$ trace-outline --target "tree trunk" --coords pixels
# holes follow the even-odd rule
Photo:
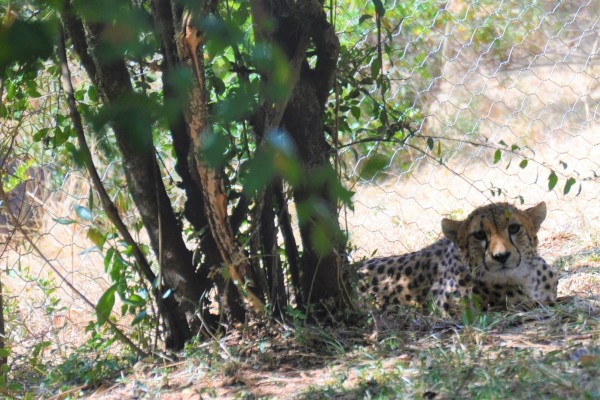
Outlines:
[[[273,316],[283,318],[285,314],[287,305],[287,298],[285,288],[284,278],[281,261],[278,250],[277,241],[277,234],[275,226],[275,217],[273,197],[274,197],[274,189],[273,185],[269,185],[264,192],[264,203],[261,211],[260,220],[260,233],[264,266],[267,279],[269,299]]]
[[[281,181],[279,179],[274,185],[274,195],[275,207],[279,224],[280,230],[284,243],[286,258],[289,269],[294,298],[297,305],[302,307],[303,303],[302,288],[300,282],[299,260],[300,260],[296,239],[294,235],[292,223],[286,202]]]
[[[186,191],[186,199],[184,207],[184,215],[194,228],[196,232],[202,232],[200,238],[200,249],[203,256],[203,261],[198,270],[201,280],[207,281],[209,273],[221,267],[223,260],[220,254],[215,240],[209,227],[208,219],[205,213],[206,208],[204,203],[203,190],[191,150],[191,143],[182,109],[169,119],[169,127],[173,140],[173,145],[177,158],[175,168],[182,180],[180,186]],[[177,9],[173,10],[170,0],[153,0],[155,23],[159,32],[162,45],[161,52],[164,58],[162,65],[162,74],[165,102],[176,103],[181,100],[181,94],[176,91],[171,80],[172,72],[185,65],[180,62],[177,50],[175,22],[181,20],[181,11]],[[226,293],[227,287],[220,274],[215,274],[214,278],[221,300],[220,305],[229,322],[243,322],[245,317],[245,309],[240,307],[241,301],[235,289]],[[210,321],[214,319],[209,312],[208,298],[201,305],[204,321]],[[211,324],[210,328],[217,329],[217,325]]]
[[[303,253],[301,259],[301,286],[305,304],[313,304],[334,299],[333,308],[349,304],[341,274],[342,261],[339,255],[346,245],[341,238],[329,237],[331,249],[324,253],[318,250],[318,241],[322,240],[315,232],[324,221],[313,214],[300,224],[300,233],[303,245]],[[328,173],[326,168],[331,168],[329,161],[329,146],[325,140],[323,126],[321,121],[322,107],[317,100],[316,83],[310,76],[310,71],[304,71],[301,76],[286,110],[283,120],[286,128],[295,140],[304,165],[306,176],[314,177]],[[305,184],[294,189],[294,200],[298,207],[309,202],[318,203],[326,208],[328,215],[329,233],[340,229],[337,223],[337,205],[325,178],[322,185]]]
[[[186,341],[200,329],[200,322],[195,315],[197,304],[203,293],[210,289],[211,281],[202,280],[195,274],[192,262],[192,253],[186,248],[181,235],[181,229],[175,216],[161,178],[159,168],[155,157],[150,120],[143,117],[136,106],[137,97],[133,90],[129,74],[122,58],[107,60],[102,58],[99,49],[102,44],[102,34],[105,27],[100,24],[85,25],[70,14],[68,4],[63,15],[66,29],[83,64],[92,80],[96,85],[111,113],[111,123],[119,149],[123,157],[123,166],[129,190],[139,212],[150,239],[151,246],[158,258],[163,282],[158,283],[174,290],[174,299],[158,299],[159,313],[166,316],[163,320],[173,322],[172,326],[166,326],[166,347],[173,349],[181,349]]]
[[[330,174],[333,170],[330,161],[331,149],[325,139],[325,132],[322,120],[327,99],[333,86],[339,50],[339,42],[333,28],[329,23],[320,0],[307,0],[298,2],[254,0],[253,7],[256,25],[267,19],[264,15],[269,14],[276,21],[273,39],[288,55],[294,75],[291,80],[295,83],[283,115],[282,124],[295,141],[299,155],[305,169],[304,176],[310,176],[312,181],[294,188],[294,199],[298,206],[312,201],[323,205],[329,215],[329,232],[340,232],[337,218],[337,200],[330,186],[331,181],[324,178],[321,184],[313,184],[318,174]],[[341,237],[329,237],[332,246],[327,252],[319,251],[317,231],[322,220],[315,214],[301,223],[300,230],[303,247],[301,262],[301,283],[303,302],[322,305],[328,300],[334,300],[334,307],[345,307],[350,305],[345,283],[341,275],[342,260],[339,255],[345,246],[345,240]],[[316,67],[311,68],[305,58],[310,44],[314,45],[317,57]],[[254,29],[260,32],[260,27]]]

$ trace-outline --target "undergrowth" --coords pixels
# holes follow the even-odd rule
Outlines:
[[[333,375],[330,382],[323,386],[311,386],[302,395],[303,399],[332,398],[420,398],[465,399],[547,398],[552,399],[577,398],[600,399],[600,314],[593,315],[570,302],[548,310],[537,310],[519,313],[483,313],[469,326],[459,326],[435,333],[422,334],[420,338],[406,344],[405,336],[410,332],[387,332],[387,336],[369,347],[362,348],[359,357],[341,371]]]
[[[177,399],[198,395],[202,398],[298,398],[306,399],[343,398],[505,399],[509,398],[600,399],[600,313],[597,297],[571,296],[555,307],[521,311],[485,312],[468,309],[456,321],[433,314],[428,316],[409,308],[389,321],[375,325],[365,311],[354,324],[321,325],[307,324],[302,315],[296,315],[289,324],[254,321],[234,333],[216,336],[211,340],[192,340],[181,353],[139,360],[128,354],[116,355],[107,350],[111,344],[93,336],[77,351],[57,365],[38,365],[37,383],[24,385],[9,396],[26,399],[59,395],[63,398],[81,398],[108,386],[115,387],[108,398],[124,397],[157,398],[169,392]]]

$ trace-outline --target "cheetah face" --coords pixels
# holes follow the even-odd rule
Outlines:
[[[501,275],[508,275],[515,274],[519,270],[526,274],[530,268],[529,262],[537,253],[537,233],[546,215],[546,206],[543,202],[527,210],[520,210],[506,203],[495,204],[482,207],[475,210],[463,221],[457,221],[445,219],[441,222],[444,235],[455,243],[462,251],[473,271],[479,273],[489,273]]]

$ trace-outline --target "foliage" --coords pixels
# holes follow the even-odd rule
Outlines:
[[[74,1],[68,11],[58,2],[10,2],[1,6],[6,13],[0,33],[0,64],[3,102],[0,112],[15,128],[16,146],[28,146],[34,158],[51,153],[58,167],[51,172],[59,185],[71,168],[91,170],[73,112],[80,114],[88,141],[96,150],[92,162],[102,176],[102,186],[90,190],[86,198],[73,204],[74,217],[53,218],[54,223],[65,226],[83,227],[93,245],[84,251],[102,253],[109,284],[96,302],[97,323],[90,325],[90,331],[98,333],[105,324],[120,319],[113,316],[119,303],[121,317],[131,316],[137,344],[148,350],[158,321],[156,301],[173,297],[173,288],[163,288],[165,276],[158,272],[161,254],[158,246],[138,237],[151,228],[131,193],[132,177],[121,174],[123,151],[115,125],[124,126],[130,146],[150,146],[160,163],[160,173],[168,197],[188,238],[204,241],[208,228],[195,225],[181,201],[186,178],[177,165],[186,162],[175,147],[173,127],[181,116],[192,77],[188,69],[179,66],[167,72],[156,67],[166,62],[149,3],[115,0],[110,2]],[[351,193],[339,182],[338,175],[326,162],[308,176],[303,173],[305,163],[287,132],[275,130],[256,135],[253,118],[263,106],[286,101],[291,94],[291,68],[288,57],[278,45],[253,37],[250,3],[225,1],[212,14],[197,21],[206,36],[206,88],[212,128],[207,132],[202,157],[213,168],[222,170],[226,177],[227,207],[242,209],[241,220],[233,222],[241,228],[236,238],[253,257],[261,250],[264,259],[286,251],[283,243],[275,243],[277,248],[257,249],[255,238],[264,190],[271,185],[282,185],[283,200],[277,199],[280,218],[293,191],[316,192],[325,186],[325,200],[317,196],[310,196],[297,203],[298,221],[316,232],[304,243],[323,255],[346,242],[345,234],[339,230],[336,211],[339,206],[351,207]],[[75,80],[73,94],[58,79],[65,72],[59,54],[53,54],[54,45],[69,37],[66,24],[71,16],[105,27],[93,58],[96,63],[117,63],[124,59],[134,90],[112,101],[94,75]],[[102,190],[128,222],[126,228],[138,238],[137,244],[127,240],[117,225],[106,223],[112,217]],[[74,39],[66,43],[73,76],[83,76],[88,66],[85,59],[77,59],[77,45]],[[27,164],[22,164],[17,172],[3,181],[7,192],[22,182]],[[290,257],[287,253],[279,267],[285,280],[290,281]],[[139,257],[146,258],[154,271],[143,272]],[[36,99],[48,95],[54,100],[40,107]],[[76,110],[68,108],[69,96],[76,102]],[[250,213],[242,210],[250,198]],[[152,132],[151,138],[146,136],[148,126]],[[29,125],[18,129],[24,120]],[[207,254],[199,262],[207,263]],[[159,278],[150,278],[154,272]]]
[[[569,194],[577,182],[562,160],[558,166],[538,162],[527,138],[512,143],[488,141],[479,131],[481,122],[471,113],[461,113],[439,134],[428,92],[435,90],[450,61],[463,56],[489,70],[507,68],[526,55],[513,53],[514,44],[527,40],[533,53],[544,41],[535,28],[544,20],[547,4],[485,1],[451,7],[449,2],[400,2],[387,0],[328,2],[327,19],[339,35],[340,49],[335,81],[323,109],[321,138],[329,149],[320,165],[310,170],[298,143],[282,123],[261,131],[260,118],[294,95],[295,68],[285,46],[266,39],[277,28],[266,21],[264,38],[256,33],[250,1],[219,1],[214,12],[195,20],[204,35],[204,57],[210,128],[204,133],[200,158],[225,178],[224,210],[231,217],[233,234],[255,269],[251,280],[237,283],[242,292],[254,282],[261,287],[271,316],[278,317],[276,295],[283,299],[279,311],[294,323],[301,344],[321,343],[331,355],[344,351],[334,336],[305,326],[316,307],[304,303],[297,265],[313,247],[320,259],[332,253],[337,257],[347,251],[347,233],[340,229],[338,215],[340,208],[352,209],[352,192],[341,180],[369,182],[384,179],[386,169],[414,172],[422,159],[445,166],[468,145],[486,153],[490,163],[522,169],[536,167],[547,169],[547,188]],[[193,73],[182,63],[170,69],[151,2],[73,0],[73,15],[83,21],[105,26],[94,61],[108,64],[122,61],[132,89],[116,100],[109,100],[98,78],[89,73],[73,37],[67,36],[67,54],[75,89],[73,95],[102,185],[73,201],[71,217],[52,218],[56,224],[85,230],[88,241],[81,251],[101,254],[108,284],[94,301],[96,318],[87,326],[91,338],[82,350],[66,360],[48,379],[53,382],[96,384],[122,366],[121,359],[87,359],[84,354],[105,352],[119,334],[115,324],[124,321],[128,337],[145,352],[155,351],[155,343],[166,332],[159,302],[175,299],[178,289],[164,284],[170,276],[164,269],[162,245],[179,239],[200,254],[188,268],[199,282],[209,282],[201,309],[190,312],[219,321],[209,328],[240,325],[238,320],[230,320],[231,304],[223,304],[233,289],[227,287],[228,267],[214,260],[203,245],[210,241],[210,224],[194,218],[194,211],[202,214],[201,193],[188,191],[196,178],[187,163],[190,154],[180,152],[175,131],[182,122],[189,88],[195,84]],[[87,168],[87,156],[75,126],[61,74],[61,63],[54,51],[65,32],[63,3],[55,1],[10,1],[1,3],[0,48],[0,115],[9,134],[0,138],[0,159],[19,156],[21,162],[9,176],[0,165],[0,181],[5,192],[11,192],[27,179],[27,169],[51,156],[54,164],[47,186],[60,187],[71,170]],[[117,127],[124,127],[129,144],[137,148],[149,147],[157,167],[156,193],[163,185],[169,209],[176,218],[178,234],[153,241],[151,223],[132,194],[136,188],[128,171]],[[459,384],[465,376],[443,375],[439,365],[466,362],[469,368],[477,364],[476,354],[433,350],[420,361],[425,365],[433,360],[436,369],[423,377],[427,385],[449,384],[448,391],[466,389]],[[408,385],[392,385],[401,375],[401,367],[394,376],[363,376],[360,394],[399,395]],[[472,329],[488,329],[487,316],[466,310],[462,321]],[[311,236],[284,231],[286,224],[292,225],[287,204],[293,205],[300,228],[311,227]],[[46,294],[48,313],[59,307],[50,284],[41,278],[35,280]],[[315,68],[319,61],[315,41],[308,45],[305,68]],[[29,361],[36,368],[49,342],[40,340]],[[114,208],[135,241],[129,241],[111,218]],[[466,21],[457,31],[449,32],[456,21]],[[555,361],[543,359],[539,364],[550,369]],[[491,187],[492,196],[502,195],[502,188]],[[149,264],[150,274],[144,270],[140,257]],[[499,371],[485,369],[491,377]],[[215,301],[218,314],[210,306]]]
[[[472,66],[493,73],[520,63],[529,56],[514,44],[527,42],[531,52],[541,52],[545,37],[535,33],[542,23],[557,31],[561,29],[560,22],[554,23],[545,16],[551,6],[530,2],[526,3],[483,1],[472,3],[451,4],[446,2],[398,2],[374,0],[366,4],[362,2],[346,2],[339,10],[335,23],[340,28],[341,50],[337,94],[328,105],[327,122],[335,136],[343,165],[350,172],[348,177],[367,182],[384,179],[386,170],[399,170],[403,173],[412,173],[423,164],[414,161],[425,159],[444,165],[453,157],[462,155],[460,150],[466,144],[486,150],[494,164],[505,160],[507,169],[516,158],[520,168],[525,168],[531,163],[539,164],[528,142],[505,143],[502,139],[496,143],[490,142],[477,131],[481,121],[474,119],[471,113],[460,113],[444,127],[444,134],[429,127],[431,119],[439,120],[444,116],[432,116],[427,92],[437,90],[452,62],[461,57],[469,58]],[[567,195],[576,182],[574,177],[554,170],[553,165],[541,165],[548,170],[548,189],[553,190],[561,177],[563,181],[563,193]],[[501,190],[495,187],[491,196],[501,195]],[[351,176],[357,163],[359,167],[357,176]]]
[[[107,340],[100,333],[94,333],[83,346],[71,354],[58,365],[53,368],[49,369],[48,373],[44,378],[44,383],[49,388],[59,387],[59,389],[64,390],[72,386],[81,385],[92,388],[100,385],[105,381],[116,378],[122,369],[132,366],[134,359],[130,356],[119,356],[107,351],[113,344],[112,340]]]

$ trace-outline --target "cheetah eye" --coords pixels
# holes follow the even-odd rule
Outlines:
[[[509,234],[513,235],[518,233],[520,231],[521,227],[521,225],[517,224],[511,224],[510,226],[509,224],[508,230]]]
[[[482,241],[487,239],[487,237],[484,231],[477,231],[472,233],[473,237],[478,240],[482,240]]]

